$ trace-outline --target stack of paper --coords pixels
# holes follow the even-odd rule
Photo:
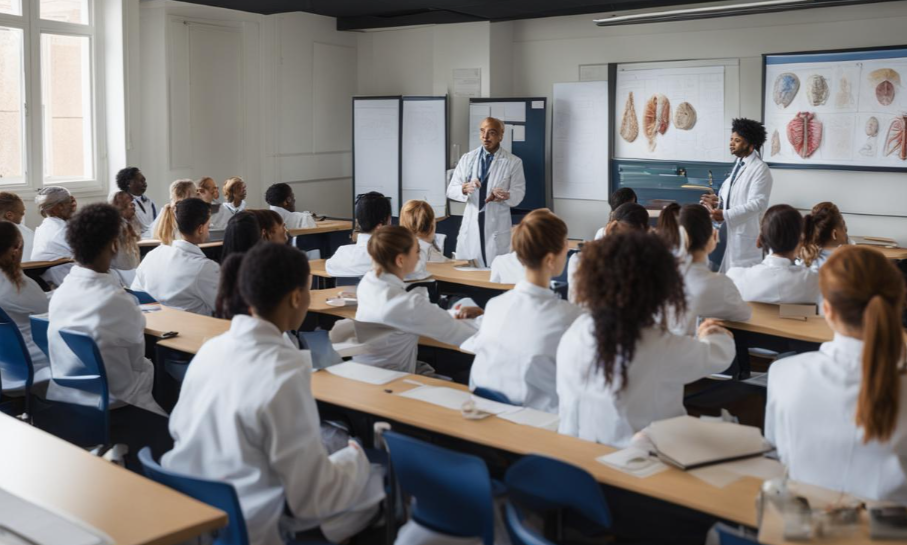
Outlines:
[[[654,445],[660,459],[681,469],[688,470],[730,461],[759,456],[773,449],[765,440],[758,428],[725,422],[706,421],[688,416],[681,416],[651,424],[645,432]]]
[[[663,472],[669,467],[645,450],[637,447],[632,447],[617,451],[611,454],[597,458],[597,461],[631,475],[641,478],[645,478]]]
[[[375,385],[382,385],[407,376],[409,375],[403,372],[393,371],[349,361],[326,368],[325,370],[334,375],[357,381]]]
[[[444,387],[423,386],[398,394],[401,396],[429,403],[460,412],[465,402],[472,401],[477,411],[487,413],[517,424],[556,431],[559,423],[559,417],[554,414],[493,401],[476,396],[467,391]]]
[[[0,543],[31,543],[41,545],[105,545],[113,542],[110,538],[93,529],[88,529],[59,515],[0,489]]]

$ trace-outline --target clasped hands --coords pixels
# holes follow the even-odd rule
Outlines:
[[[499,202],[508,200],[510,197],[510,192],[499,188],[495,188],[488,194],[485,201],[486,203],[493,202]],[[481,188],[481,181],[475,178],[468,182],[462,185],[462,192],[467,195],[470,195]]]

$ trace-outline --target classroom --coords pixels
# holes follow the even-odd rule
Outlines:
[[[907,540],[907,368],[907,45],[907,0],[671,0],[652,2],[577,0],[0,0],[0,545],[271,545],[862,544]]]

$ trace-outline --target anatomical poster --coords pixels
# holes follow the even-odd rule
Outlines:
[[[907,48],[825,53],[765,55],[764,116],[768,137],[763,156],[770,164],[863,169],[907,169],[907,82]]]
[[[729,127],[725,117],[725,66],[708,66],[665,68],[645,68],[629,64],[617,66],[614,127],[615,157],[633,159],[678,160],[712,162],[727,162]]]

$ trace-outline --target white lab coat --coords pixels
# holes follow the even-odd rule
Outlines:
[[[817,304],[821,299],[817,273],[801,265],[797,265],[786,258],[769,255],[759,264],[745,268],[736,267],[727,271],[727,275],[734,283],[745,301],[778,304]]]
[[[84,367],[81,362],[65,343],[59,333],[62,328],[90,334],[97,344],[105,366],[111,408],[130,404],[162,415],[166,415],[153,399],[154,366],[145,356],[145,318],[132,296],[125,292],[110,273],[100,273],[75,265],[64,282],[55,292],[49,306],[49,353],[53,377],[65,377],[81,373]],[[48,390],[48,399],[87,405],[97,402],[93,397],[81,391],[59,386],[52,382]]]
[[[375,513],[383,492],[381,470],[373,470],[361,448],[349,446],[329,455],[322,443],[318,409],[311,391],[312,362],[308,352],[296,349],[272,323],[252,316],[239,315],[233,318],[229,331],[206,342],[190,365],[169,424],[175,447],[163,456],[162,465],[167,469],[202,478],[230,482],[236,489],[247,526],[250,543],[254,545],[283,545],[281,529],[298,531],[320,527],[328,538],[336,542],[348,538],[364,528]]]
[[[231,216],[236,214],[246,209],[246,202],[247,201],[243,200],[238,207],[237,207],[230,202],[225,202],[222,206],[228,210],[231,214]]]
[[[440,234],[435,236],[434,245],[421,239],[418,239],[419,249],[420,254],[418,263],[414,271],[405,277],[405,281],[415,281],[427,279],[431,277],[431,273],[427,270],[427,263],[432,262],[445,262],[449,260],[444,256],[442,251],[446,235]],[[435,246],[439,247],[436,250]]]
[[[301,212],[290,212],[282,207],[274,206],[269,206],[270,210],[277,212],[283,219],[287,229],[295,229],[312,228],[316,227],[316,223],[311,213],[307,211]]]
[[[23,239],[22,261],[27,262],[32,260],[32,256],[34,244],[35,232],[30,228],[25,225],[23,221],[17,225]]]
[[[712,318],[735,321],[746,321],[751,318],[752,308],[745,302],[733,281],[724,275],[712,272],[706,262],[689,263],[681,263],[681,272],[683,273],[687,310],[683,316],[672,321],[671,332],[677,335],[695,336],[699,319]]]
[[[412,373],[416,370],[419,335],[424,336],[452,345],[459,346],[477,332],[467,321],[456,319],[446,311],[430,302],[426,289],[421,287],[406,292],[406,284],[397,276],[387,273],[379,275],[372,271],[363,277],[357,288],[358,305],[355,320],[361,322],[380,324],[397,330],[392,333],[367,342],[365,346],[366,353],[354,357],[356,361],[364,364]]]
[[[809,269],[817,273],[823,264],[829,259],[833,252],[833,250],[821,249],[818,256],[810,265]],[[803,264],[799,261],[798,259],[798,264]]]
[[[207,258],[198,246],[187,241],[179,240],[170,245],[160,245],[146,255],[137,269],[132,289],[143,291],[148,293],[161,304],[181,310],[209,316],[214,313],[220,270],[219,264]]]
[[[762,258],[762,251],[755,246],[760,230],[761,219],[768,206],[773,181],[770,169],[755,152],[744,159],[744,163],[731,189],[728,179],[723,183],[719,192],[720,206],[724,211],[724,221],[727,227],[727,235],[726,248],[719,272],[725,272],[734,267],[745,267],[759,263]],[[726,209],[729,190],[731,207]]]
[[[359,233],[355,243],[345,245],[338,247],[332,257],[326,260],[325,265],[326,272],[333,277],[360,277],[365,275],[371,270],[373,265],[371,257],[367,250],[368,241],[371,237],[371,234],[363,233]]]
[[[211,214],[209,226],[209,230],[220,231],[225,230],[228,222],[234,213],[227,209],[225,205],[216,203],[211,203]]]
[[[792,479],[827,488],[846,492],[870,500],[889,500],[907,505],[907,375],[899,374],[900,396],[896,428],[891,438],[883,443],[876,440],[863,444],[863,430],[856,425],[855,416],[862,376],[862,361],[863,341],[837,334],[832,341],[822,344],[819,351],[806,353],[776,361],[769,367],[768,396],[765,417],[765,436],[776,448]]]
[[[482,263],[482,258],[478,216],[481,208],[485,209],[485,247],[489,265],[496,257],[510,252],[512,223],[511,208],[519,205],[524,197],[526,184],[521,159],[500,147],[491,163],[487,186],[487,196],[494,189],[503,189],[510,192],[510,199],[501,202],[479,203],[479,190],[469,195],[463,195],[462,186],[478,176],[481,170],[481,158],[484,147],[480,147],[462,156],[453,174],[447,190],[447,198],[460,202],[467,202],[458,236],[456,254],[457,259],[477,259]]]
[[[568,293],[568,300],[575,304],[577,303],[576,276],[581,260],[581,252],[576,252],[568,258],[567,269]],[[594,240],[599,240],[605,236],[605,226],[596,231],[594,238]]]
[[[593,319],[588,313],[577,319],[562,338],[557,351],[557,391],[559,399],[560,433],[621,448],[627,447],[633,435],[653,422],[686,414],[683,402],[684,385],[727,369],[735,356],[734,339],[723,333],[715,333],[702,340],[672,334],[656,328],[644,329],[636,347],[635,355],[628,368],[628,385],[620,392],[620,373],[615,369],[615,384],[606,385],[603,373],[596,369],[597,353]]]
[[[111,273],[117,277],[121,285],[125,288],[130,287],[134,281],[135,277],[135,271],[141,261],[141,255],[139,247],[133,234],[135,231],[130,223],[124,219],[118,241],[118,251],[111,263]]]
[[[493,261],[491,266],[490,281],[505,284],[515,284],[525,279],[525,268],[514,251],[500,256]]]
[[[45,381],[50,378],[49,363],[47,357],[37,346],[33,340],[31,331],[30,316],[48,313],[48,294],[44,292],[36,282],[23,274],[21,287],[17,287],[4,273],[0,273],[0,306],[9,316],[19,329],[28,350],[35,372],[35,383]],[[25,385],[15,384],[7,377],[2,377],[3,388],[7,390],[15,390]]]
[[[132,196],[136,206],[136,219],[141,227],[141,231],[140,235],[142,239],[149,239],[153,238],[153,226],[158,215],[158,210],[154,202],[144,195],[140,197]]]
[[[52,261],[64,258],[73,258],[73,252],[66,239],[66,222],[60,218],[52,217],[46,217],[35,231],[34,244],[32,255],[32,261]],[[72,264],[65,264],[52,267],[42,274],[42,279],[54,286],[60,286],[72,268]]]
[[[558,413],[558,403],[556,377],[556,357],[558,346],[564,333],[581,313],[579,307],[559,299],[556,293],[521,279],[514,289],[490,300],[487,304],[478,335],[470,342],[476,353],[470,376],[470,388],[484,387],[504,393],[513,403],[552,413]]]

